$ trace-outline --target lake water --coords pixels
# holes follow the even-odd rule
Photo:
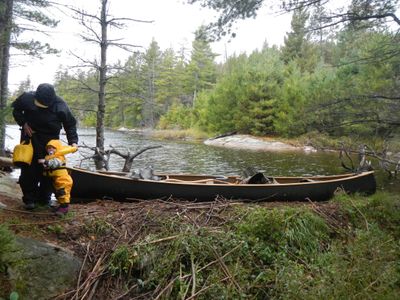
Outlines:
[[[269,176],[284,176],[297,175],[301,176],[312,175],[329,175],[346,173],[341,164],[338,153],[328,152],[317,152],[307,153],[302,151],[280,152],[255,151],[231,149],[204,145],[203,143],[168,140],[156,140],[143,133],[128,131],[105,130],[105,148],[112,146],[125,153],[128,149],[132,154],[150,146],[161,146],[161,148],[153,149],[144,152],[134,159],[133,169],[140,169],[151,165],[156,172],[209,174],[218,175],[242,175],[245,168],[252,167]],[[93,153],[81,145],[95,146],[95,128],[79,128],[78,131],[80,139],[79,143],[80,147],[79,152],[67,155],[68,165],[73,166],[79,165],[88,168],[94,168],[93,161],[84,158],[90,157]],[[379,189],[383,189],[400,192],[399,180],[389,181],[385,173],[377,169],[376,176]],[[7,138],[6,144],[11,150],[19,141],[19,128],[15,125],[8,125],[6,129]],[[121,171],[123,164],[123,159],[113,154],[110,160],[110,170]],[[61,139],[66,142],[66,138],[62,135]],[[13,175],[18,177],[18,171]]]

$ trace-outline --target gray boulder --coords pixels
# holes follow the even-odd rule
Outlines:
[[[50,299],[63,293],[63,292],[76,286],[76,282],[82,262],[74,256],[68,251],[52,244],[41,242],[28,238],[17,237],[16,242],[19,250],[14,254],[17,264],[8,270],[13,290],[17,292],[21,299]]]

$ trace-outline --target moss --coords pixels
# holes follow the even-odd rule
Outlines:
[[[17,249],[14,234],[4,225],[0,223],[0,288],[1,286],[0,293],[0,297],[8,298],[8,296],[12,291],[12,285],[8,277],[8,268],[11,266],[16,265],[17,262],[15,257],[12,255]]]

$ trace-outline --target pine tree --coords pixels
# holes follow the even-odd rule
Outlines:
[[[57,51],[48,44],[44,44],[36,40],[30,40],[28,41],[21,39],[21,34],[27,30],[37,31],[36,26],[53,27],[57,26],[57,21],[50,18],[39,9],[50,7],[50,2],[43,0],[5,0],[0,3],[0,151],[3,152],[5,145],[5,126],[4,119],[6,114],[6,110],[8,94],[8,77],[10,58],[10,51],[11,47],[31,56],[39,57],[44,53],[56,53]]]
[[[217,55],[212,52],[205,29],[206,28],[202,27],[196,31],[195,35],[195,39],[192,44],[192,49],[191,58],[189,63],[187,67],[188,75],[188,81],[190,82],[192,95],[193,95],[192,102],[192,106],[195,106],[196,97],[198,92],[206,89],[210,89],[215,84],[216,78],[216,65],[214,61],[216,56]]]

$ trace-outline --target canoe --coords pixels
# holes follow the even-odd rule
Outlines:
[[[133,178],[119,172],[96,172],[78,168],[68,167],[69,172],[74,182],[71,194],[73,200],[80,201],[88,201],[96,199],[128,200],[133,199],[166,199],[170,197],[195,201],[213,201],[217,196],[229,199],[259,201],[325,201],[332,197],[338,189],[349,193],[373,194],[376,189],[376,183],[373,171],[330,176],[296,177],[273,177],[270,183],[256,184],[242,183],[240,176],[219,176],[167,174],[157,174],[157,180],[152,180]]]

